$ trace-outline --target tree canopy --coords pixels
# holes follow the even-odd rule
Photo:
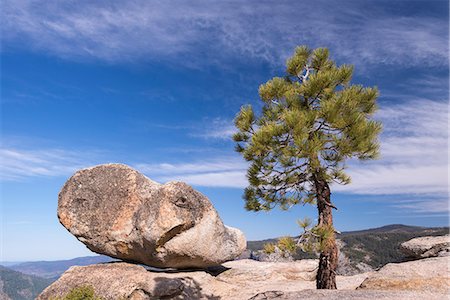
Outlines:
[[[236,148],[250,164],[247,174],[249,185],[245,190],[246,209],[255,211],[271,209],[279,204],[283,210],[300,203],[313,203],[317,197],[313,181],[318,178],[329,183],[349,184],[351,178],[344,172],[346,159],[354,157],[363,160],[376,158],[379,152],[377,137],[382,128],[381,123],[371,118],[377,109],[376,100],[378,96],[377,88],[351,84],[353,66],[347,65],[337,66],[329,57],[329,51],[325,47],[312,50],[305,46],[296,47],[294,55],[287,60],[286,73],[285,77],[275,77],[259,87],[259,94],[263,103],[262,110],[258,116],[251,105],[243,106],[235,119],[235,124],[239,131],[232,137],[237,143]]]

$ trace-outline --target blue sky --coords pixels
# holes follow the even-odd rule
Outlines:
[[[448,226],[448,102],[449,98],[448,47],[448,1],[222,1],[38,1],[4,0],[1,11],[1,174],[1,261],[49,260],[88,255],[89,251],[59,224],[56,215],[57,195],[65,180],[79,168],[107,162],[121,162],[133,166],[151,178],[162,183],[172,180],[186,181],[210,198],[226,224],[242,229],[249,240],[297,234],[299,230],[295,221],[306,216],[316,217],[315,207],[298,206],[287,212],[278,210],[267,213],[246,212],[241,197],[245,182],[246,163],[236,154],[230,137],[234,130],[232,120],[242,104],[250,103],[258,107],[258,86],[273,77],[283,75],[285,61],[297,45],[305,44],[311,47],[328,47],[337,63],[355,65],[353,82],[380,88],[379,111],[375,116],[385,124],[381,140],[381,160],[369,162],[350,161],[348,171],[353,181],[349,186],[332,186],[333,200],[339,209],[335,214],[335,226],[342,231],[374,227],[395,223],[428,226]]]

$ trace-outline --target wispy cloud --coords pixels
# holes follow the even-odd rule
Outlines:
[[[185,65],[196,66],[206,61],[210,64],[219,63],[225,68],[224,60],[229,58],[256,59],[281,65],[294,46],[305,43],[314,46],[330,46],[338,56],[353,63],[421,65],[436,66],[448,63],[448,20],[443,17],[408,17],[384,11],[376,4],[383,3],[376,1],[369,2],[341,1],[334,3],[327,1],[292,2],[264,1],[259,3],[236,1],[215,2],[207,1],[133,1],[99,2],[79,1],[75,2],[7,0],[2,2],[2,37],[4,47],[25,47],[72,59],[92,58],[112,62],[126,62],[147,59],[159,59],[174,60]]]
[[[135,164],[136,168],[147,175],[151,178],[163,183],[169,181],[184,181],[193,185],[215,187],[225,187],[242,188],[246,186],[247,182],[245,177],[247,165],[243,160],[236,156],[229,156],[213,159],[200,161],[200,160],[190,163],[185,163],[171,164],[167,163],[155,164]]]
[[[204,138],[205,139],[209,139],[226,140],[231,141],[233,135],[236,131],[233,120],[228,120],[221,118],[216,118],[211,120],[204,120],[201,128],[197,126],[195,128],[190,135],[194,137]]]
[[[448,198],[443,198],[439,199],[435,199],[417,200],[405,201],[391,206],[396,209],[405,210],[421,214],[422,213],[430,213],[435,214],[446,213],[450,213],[449,202]]]
[[[349,168],[353,183],[346,186],[336,186],[336,190],[349,192],[371,194],[431,193],[447,194],[448,188],[448,103],[428,100],[422,100],[396,104],[386,108],[382,108],[377,115],[384,125],[384,132],[381,137],[381,160],[364,163],[352,163]]]
[[[15,148],[2,148],[0,151],[0,159],[1,163],[0,172],[0,180],[20,180],[31,177],[50,176],[66,176],[71,174],[78,169],[89,166],[89,162],[80,160],[80,157],[83,157],[80,152],[70,151],[59,149],[24,150]]]
[[[347,170],[352,178],[352,183],[346,186],[334,185],[333,190],[337,192],[360,194],[420,194],[445,195],[448,190],[448,103],[440,102],[423,99],[406,103],[400,103],[381,109],[377,116],[384,123],[384,131],[381,137],[381,160],[366,162],[351,161]],[[237,154],[220,156],[199,158],[201,157],[191,156],[192,161],[175,163],[170,161],[148,164],[136,162],[132,165],[153,179],[162,182],[173,180],[185,181],[194,185],[239,188],[247,186],[246,174],[247,164]],[[2,166],[0,175],[3,180],[14,180],[37,176],[66,176],[78,169],[99,162],[94,159],[90,159],[80,152],[61,149],[22,150],[16,147],[0,149],[0,155]],[[225,126],[210,126],[211,131],[205,131],[202,136],[212,138],[221,138],[231,134],[232,129]]]
[[[384,132],[381,137],[381,158],[375,161],[365,162],[351,161],[347,170],[352,178],[352,183],[345,186],[336,185],[332,187],[335,191],[348,193],[365,194],[446,194],[448,190],[448,177],[447,173],[448,161],[448,131],[448,104],[444,102],[425,100],[402,103],[381,109],[377,116],[384,124]],[[232,157],[221,157],[211,160],[198,160],[193,163],[141,165],[136,166],[143,171],[152,176],[156,176],[160,181],[175,180],[183,180],[195,185],[208,186],[224,186],[236,188],[241,188],[247,186],[246,173],[247,164],[233,155]]]

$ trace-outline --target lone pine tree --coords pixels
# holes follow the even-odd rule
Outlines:
[[[318,209],[318,221],[314,231],[320,243],[320,259],[316,285],[318,289],[335,289],[338,252],[333,224],[332,209],[337,209],[331,201],[330,183],[335,182],[342,184],[350,184],[350,177],[344,173],[346,159],[354,157],[362,160],[375,159],[380,151],[377,139],[382,124],[370,118],[376,110],[377,89],[350,84],[354,66],[346,65],[337,66],[329,57],[329,51],[325,48],[309,49],[305,46],[296,47],[294,55],[287,60],[286,77],[275,77],[259,87],[259,94],[263,104],[261,115],[257,116],[250,105],[243,106],[235,119],[235,124],[239,131],[232,137],[237,143],[236,148],[250,164],[247,173],[249,185],[245,190],[246,209],[254,211],[269,210],[278,205],[283,209],[287,209],[296,204],[316,204]]]

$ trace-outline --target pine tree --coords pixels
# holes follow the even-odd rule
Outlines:
[[[245,190],[246,209],[254,211],[270,210],[277,206],[287,209],[294,205],[308,203],[318,205],[318,222],[314,230],[320,241],[320,258],[317,282],[317,289],[336,289],[335,281],[338,255],[332,216],[332,208],[336,209],[330,198],[330,183],[335,182],[341,184],[350,184],[350,177],[344,173],[346,159],[354,157],[362,160],[375,159],[380,151],[377,139],[382,124],[370,118],[376,110],[377,89],[350,84],[354,66],[346,65],[337,66],[329,57],[329,51],[325,47],[312,50],[305,46],[296,47],[294,55],[287,60],[286,77],[275,77],[259,87],[259,94],[263,104],[262,111],[259,117],[250,105],[243,106],[235,119],[235,124],[239,131],[232,137],[237,143],[236,148],[250,164],[247,173],[249,185]]]

